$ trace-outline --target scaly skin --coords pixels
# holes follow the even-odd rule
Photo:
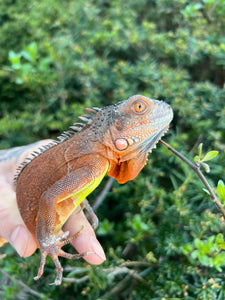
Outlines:
[[[172,108],[162,101],[152,100],[144,96],[136,95],[113,106],[109,106],[102,109],[95,108],[91,111],[95,113],[93,117],[86,115],[80,118],[88,123],[83,127],[79,123],[71,128],[79,130],[68,138],[62,138],[61,142],[55,145],[51,145],[47,150],[37,156],[23,167],[17,178],[16,192],[19,209],[22,217],[28,229],[36,238],[41,251],[41,263],[36,279],[40,278],[43,272],[46,256],[50,255],[55,264],[57,271],[57,276],[54,284],[59,285],[62,280],[62,268],[57,256],[77,259],[89,253],[69,255],[60,248],[71,240],[66,233],[59,235],[60,230],[68,218],[77,207],[99,184],[106,173],[110,176],[116,178],[119,183],[124,183],[135,178],[144,166],[146,162],[148,154],[168,128],[173,116]]]

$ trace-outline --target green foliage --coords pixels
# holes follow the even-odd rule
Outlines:
[[[216,236],[212,236],[208,238],[205,240],[200,240],[199,238],[195,238],[193,242],[194,243],[189,243],[182,247],[181,250],[194,265],[196,262],[196,260],[201,264],[205,266],[214,267],[220,272],[224,271],[221,267],[225,265],[225,251],[221,251],[225,249],[225,244],[224,239],[222,234],[221,233]]]
[[[71,1],[45,0],[17,1],[0,1],[0,148],[13,147],[45,138],[54,138],[77,120],[77,116],[83,114],[85,107],[113,104],[134,94],[141,94],[168,102],[174,108],[174,119],[166,138],[173,147],[191,159],[198,153],[195,162],[211,173],[206,175],[213,187],[217,181],[217,193],[223,205],[225,200],[224,176],[225,172],[225,91],[224,87],[225,69],[225,43],[224,30],[225,0],[159,0],[155,1],[83,0]],[[38,253],[27,259],[19,258],[8,245],[5,249],[8,255],[0,261],[0,298],[10,299],[18,297],[25,299],[72,299],[163,299],[212,300],[225,298],[224,271],[224,226],[219,212],[204,191],[202,185],[193,172],[176,158],[161,144],[149,157],[148,163],[136,179],[124,185],[114,184],[106,199],[97,212],[100,222],[97,233],[108,258],[103,265],[94,267],[82,261],[62,261],[65,271],[64,276],[78,281],[64,283],[59,287],[48,286],[54,276],[54,266],[49,259],[44,278],[37,282],[32,279],[36,274],[40,258]],[[93,202],[106,181],[104,180],[102,186],[91,194],[89,198]],[[197,145],[204,142],[204,155],[201,147],[197,150]]]
[[[208,161],[214,158],[218,155],[218,151],[211,151],[205,154],[203,158],[202,155],[202,148],[203,144],[201,143],[199,146],[199,155],[195,156],[194,160],[196,164],[197,163]]]
[[[194,160],[197,165],[202,165],[200,166],[204,167],[205,170],[208,174],[210,171],[210,169],[208,164],[204,163],[205,162],[211,160],[217,156],[219,152],[217,151],[210,151],[207,153],[202,157],[202,148],[203,144],[201,143],[199,146],[198,151],[199,149],[199,153],[198,155],[194,157]]]
[[[11,63],[11,67],[5,67],[5,70],[9,71],[15,76],[13,79],[16,84],[24,84],[24,86],[32,84],[33,88],[38,87],[41,83],[45,84],[45,85],[49,83],[53,80],[55,76],[49,76],[48,69],[50,69],[50,64],[51,66],[52,61],[51,57],[45,57],[38,59],[37,44],[34,42],[32,42],[21,51],[18,54],[13,51],[9,51],[9,60]]]

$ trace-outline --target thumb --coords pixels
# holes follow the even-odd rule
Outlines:
[[[28,231],[25,226],[17,208],[16,201],[16,197],[15,193],[11,188],[9,184],[3,180],[1,180],[0,183],[1,198],[0,201],[0,237],[5,239],[15,248],[19,255],[25,257],[30,256],[34,252],[37,247],[36,241]]]
[[[83,211],[78,208],[80,210],[79,212],[75,211],[70,217],[65,224],[62,230],[69,231],[71,236],[72,236],[77,233],[80,232],[79,236],[72,241],[71,243],[76,249],[79,253],[90,252],[95,252],[92,254],[90,254],[84,257],[83,258],[88,262],[92,264],[97,265],[101,264],[106,259],[105,254],[100,244],[97,239],[93,229],[84,214]],[[81,230],[82,226],[84,228]]]

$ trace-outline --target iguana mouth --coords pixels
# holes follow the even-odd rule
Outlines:
[[[153,137],[149,143],[147,143],[146,147],[146,151],[149,152],[151,152],[153,148],[156,148],[156,145],[162,136],[164,136],[164,135],[167,131],[169,127],[170,126],[167,126],[161,130],[158,134],[155,134],[157,135]]]
[[[168,131],[169,125],[173,118],[173,112],[174,111],[170,110],[169,114],[164,115],[163,120],[165,122],[165,126],[162,127],[162,129],[154,133],[147,136],[140,145],[139,148],[140,152],[151,153],[152,151],[152,149],[156,148],[156,145],[162,136]],[[165,103],[166,107],[170,108],[170,106],[166,104]],[[151,127],[151,122],[149,126]],[[166,119],[166,123],[165,121]],[[164,108],[165,110],[165,107]]]
[[[140,146],[140,152],[152,152],[152,149],[156,148],[156,145],[159,140],[167,131],[169,127],[168,124],[167,126],[161,129],[162,130],[158,132],[153,136],[149,136]]]

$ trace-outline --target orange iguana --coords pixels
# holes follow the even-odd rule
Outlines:
[[[73,254],[65,253],[60,247],[70,242],[72,238],[68,238],[69,233],[58,234],[63,225],[80,203],[84,203],[93,218],[93,214],[85,199],[99,184],[106,174],[115,178],[120,183],[124,183],[135,178],[144,166],[146,162],[148,154],[167,130],[173,117],[172,108],[164,102],[150,99],[139,94],[115,105],[99,108],[88,109],[91,114],[80,117],[85,123],[77,123],[70,127],[71,131],[65,132],[59,137],[59,141],[51,143],[49,146],[40,148],[40,152],[34,153],[34,158],[25,162],[21,167],[15,179],[17,201],[21,215],[29,231],[36,237],[41,253],[41,263],[36,280],[42,276],[47,254],[51,257],[55,264],[57,270],[57,274],[54,284],[57,285],[61,284],[63,270],[57,256],[69,258],[79,258],[89,253]]]

